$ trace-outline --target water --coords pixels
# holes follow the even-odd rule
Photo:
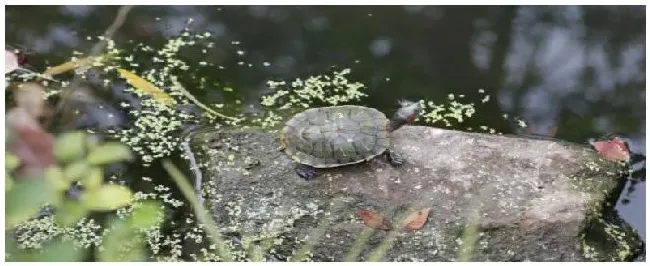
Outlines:
[[[527,133],[546,134],[554,131],[557,138],[578,142],[607,133],[621,133],[630,138],[631,150],[645,155],[645,7],[632,6],[582,7],[521,6],[442,7],[432,6],[332,7],[271,7],[161,6],[134,8],[115,36],[117,44],[131,40],[157,47],[181,31],[189,18],[194,19],[191,28],[198,32],[208,31],[217,38],[215,52],[205,55],[197,51],[182,54],[189,62],[208,61],[226,67],[199,74],[236,89],[234,93],[192,91],[207,103],[237,98],[246,104],[258,104],[260,95],[269,92],[264,82],[269,79],[290,79],[327,71],[332,66],[352,68],[352,78],[368,85],[369,96],[361,104],[387,111],[394,109],[397,99],[429,99],[442,103],[449,93],[466,95],[466,101],[479,103],[483,96],[476,93],[481,88],[493,98],[479,107],[476,116],[456,127],[461,130],[485,125],[505,133],[521,133],[514,124],[503,119],[502,114],[521,117],[531,125]],[[86,41],[87,36],[100,36],[114,20],[118,7],[79,6],[15,7],[6,7],[6,43],[27,49],[29,63],[37,70],[66,61],[74,50],[87,53],[96,41]],[[633,185],[633,192],[624,192],[617,206],[620,213],[645,239],[645,178]],[[90,124],[107,123],[94,117]]]

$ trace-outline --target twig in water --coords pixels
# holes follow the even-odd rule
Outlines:
[[[193,172],[195,177],[195,185],[194,187],[198,202],[202,205],[204,201],[201,190],[202,184],[202,173],[199,167],[196,163],[196,160],[194,154],[191,150],[189,143],[189,137],[181,141],[181,146],[187,155],[189,159],[190,163],[190,168]]]
[[[106,47],[108,42],[125,21],[128,14],[133,7],[134,6],[121,6],[113,22],[104,33],[102,39],[91,48],[89,58],[94,58],[100,55]],[[60,113],[62,110],[66,110],[66,103],[75,89],[80,87],[81,79],[78,74],[75,76],[67,89],[63,90],[61,95],[61,99],[55,108],[55,113]],[[62,115],[64,120],[68,116],[72,117],[74,113],[74,110],[69,110],[67,114]],[[51,119],[55,116],[51,116],[45,124],[49,126],[55,120]],[[69,127],[71,121],[63,121],[62,123],[65,127]]]
[[[211,114],[212,114],[218,117],[238,122],[242,119],[225,115],[215,111],[199,101],[199,100],[181,86],[177,86],[177,88],[181,93],[195,104]]]
[[[105,48],[108,42],[119,28],[120,28],[125,21],[128,14],[133,7],[133,6],[128,5],[120,7],[116,16],[112,24],[106,30],[103,35],[104,39],[95,44],[91,49],[90,56],[98,56]]]

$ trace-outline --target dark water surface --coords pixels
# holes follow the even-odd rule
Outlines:
[[[114,37],[117,44],[131,40],[159,47],[168,39],[179,34],[189,18],[194,19],[191,28],[197,32],[209,31],[216,39],[215,52],[206,56],[198,51],[182,54],[187,61],[211,61],[226,68],[200,74],[235,88],[234,94],[246,104],[258,104],[260,95],[270,92],[264,83],[269,79],[290,79],[326,72],[332,66],[351,67],[353,79],[367,84],[369,96],[360,104],[386,111],[394,109],[396,99],[432,99],[442,103],[448,94],[465,94],[468,102],[480,102],[479,88],[493,97],[478,109],[476,116],[458,126],[460,130],[485,125],[505,133],[519,133],[516,125],[501,118],[503,113],[521,117],[531,125],[529,133],[545,134],[556,129],[556,138],[585,143],[586,139],[609,133],[625,133],[634,152],[645,154],[645,82],[645,7],[632,6],[582,7],[491,6],[475,7],[434,6],[282,7],[151,6],[134,8]],[[88,53],[95,41],[88,41],[85,37],[101,35],[114,20],[118,7],[80,6],[37,6],[29,7],[7,6],[6,11],[6,43],[27,50],[29,63],[37,70],[66,61],[74,50]],[[623,193],[617,208],[624,219],[637,229],[645,240],[645,178],[634,184],[627,184],[633,191]],[[229,99],[221,91],[207,92],[191,91],[203,101],[210,103]]]

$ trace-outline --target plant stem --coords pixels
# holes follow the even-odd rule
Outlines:
[[[230,251],[226,247],[222,239],[214,221],[202,204],[199,203],[191,185],[190,185],[185,176],[175,165],[168,160],[164,160],[162,163],[164,168],[172,178],[195,211],[198,221],[205,226],[205,229],[208,235],[216,246],[216,253],[225,261],[233,261]]]

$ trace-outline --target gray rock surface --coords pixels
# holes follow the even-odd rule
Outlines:
[[[221,231],[244,246],[243,256],[254,257],[252,250],[257,250],[268,260],[287,260],[340,261],[344,260],[419,261],[454,261],[459,259],[460,249],[466,249],[472,261],[539,261],[630,260],[642,249],[642,243],[634,231],[617,217],[607,202],[618,197],[623,181],[621,165],[603,160],[587,146],[562,142],[459,132],[419,126],[406,126],[392,134],[392,148],[404,156],[406,164],[397,170],[380,157],[364,164],[321,170],[318,178],[311,181],[300,179],[294,171],[294,163],[279,149],[277,134],[253,130],[224,132],[201,132],[192,137],[193,151],[203,150],[204,197]],[[394,231],[376,230],[365,226],[356,213],[361,209],[381,212],[393,225]],[[427,223],[420,229],[413,232],[403,232],[400,226],[403,216],[424,208],[432,208]]]

